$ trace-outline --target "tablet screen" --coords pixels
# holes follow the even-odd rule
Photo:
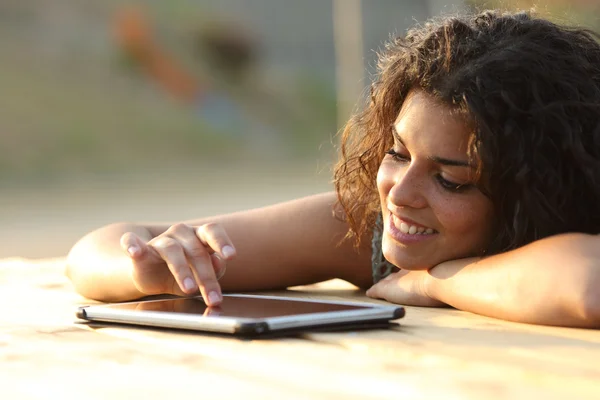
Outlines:
[[[250,297],[225,295],[220,306],[216,307],[207,307],[201,297],[150,301],[110,305],[111,308],[134,311],[173,312],[203,316],[217,316],[245,318],[262,318],[277,317],[304,314],[368,309],[368,306],[323,303],[317,302]]]

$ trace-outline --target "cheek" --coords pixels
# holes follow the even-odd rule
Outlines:
[[[455,238],[461,238],[470,237],[482,242],[488,239],[492,218],[492,209],[491,204],[487,198],[478,195],[473,199],[466,199],[457,204],[448,204],[453,201],[447,201],[445,205],[440,207],[440,212],[438,215],[439,220],[448,233],[456,234]]]

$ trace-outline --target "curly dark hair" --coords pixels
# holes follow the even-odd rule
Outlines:
[[[600,233],[600,47],[597,34],[585,29],[559,26],[547,20],[534,17],[529,12],[509,13],[486,11],[476,15],[446,17],[430,21],[407,32],[405,37],[396,38],[387,44],[379,59],[377,80],[372,84],[369,104],[349,121],[342,134],[341,155],[335,169],[335,184],[339,202],[358,246],[362,237],[372,231],[380,207],[376,184],[376,174],[385,152],[393,145],[392,126],[410,90],[419,88],[455,110],[464,112],[475,128],[470,139],[469,154],[479,160],[479,185],[493,203],[495,236],[484,253],[491,254],[516,248],[543,237],[566,232]]]

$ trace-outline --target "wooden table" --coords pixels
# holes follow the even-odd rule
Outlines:
[[[40,260],[0,259],[0,399],[43,398],[128,399],[189,398],[358,399],[385,398],[416,399],[434,398],[447,399],[600,399],[600,331],[532,326],[500,321],[454,310],[408,307],[406,316],[396,329],[334,333],[311,333],[295,337],[264,340],[246,340],[183,332],[114,326],[95,329],[77,322],[74,313],[77,305],[91,303],[75,294],[63,273],[64,259]],[[285,292],[300,296],[372,301],[350,286],[335,282],[299,288]]]

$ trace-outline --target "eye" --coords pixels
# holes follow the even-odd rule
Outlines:
[[[394,160],[401,162],[410,162],[410,158],[399,153],[392,148],[385,152],[387,154],[392,156]]]
[[[439,184],[446,190],[452,192],[460,192],[464,191],[468,189],[473,185],[469,184],[458,184],[448,180],[444,178],[439,174],[438,173],[435,177]]]

